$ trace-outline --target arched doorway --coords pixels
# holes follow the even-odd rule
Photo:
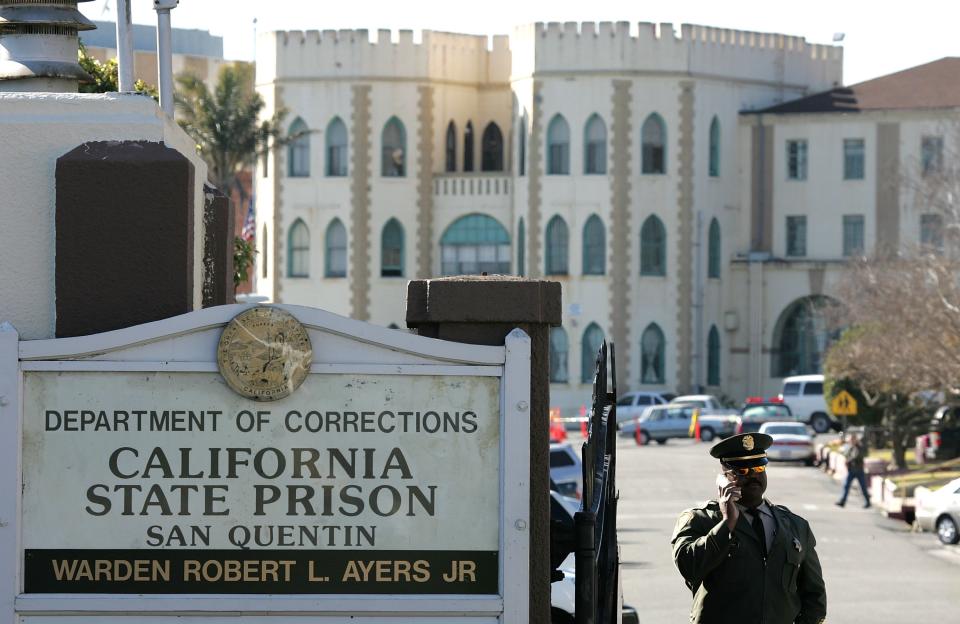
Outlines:
[[[793,375],[821,373],[826,353],[831,343],[839,337],[840,329],[836,327],[832,321],[839,303],[830,297],[819,295],[800,298],[787,306],[780,316],[774,330],[771,369],[773,377],[784,377]]]

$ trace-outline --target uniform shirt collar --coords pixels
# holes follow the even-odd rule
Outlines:
[[[775,518],[772,511],[766,500],[763,500],[759,506],[755,509],[763,515],[767,516],[772,519]],[[742,505],[738,502],[737,505],[741,512],[747,512],[749,508]]]

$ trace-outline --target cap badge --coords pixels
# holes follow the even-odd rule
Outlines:
[[[744,450],[749,451],[753,450],[754,446],[754,441],[752,436],[748,435],[742,439],[742,443]]]

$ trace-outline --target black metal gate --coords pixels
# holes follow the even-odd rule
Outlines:
[[[576,584],[575,615],[576,624],[618,624],[619,558],[616,523],[617,495],[615,483],[616,463],[616,399],[617,395],[614,345],[603,341],[597,356],[588,437],[582,448],[583,478],[583,492],[581,508],[575,515],[576,537]]]

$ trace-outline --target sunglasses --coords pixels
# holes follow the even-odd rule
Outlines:
[[[746,476],[752,473],[757,474],[763,473],[767,470],[765,465],[760,465],[762,466],[758,466],[747,468],[729,468],[725,470],[725,473],[728,474],[740,476]]]

